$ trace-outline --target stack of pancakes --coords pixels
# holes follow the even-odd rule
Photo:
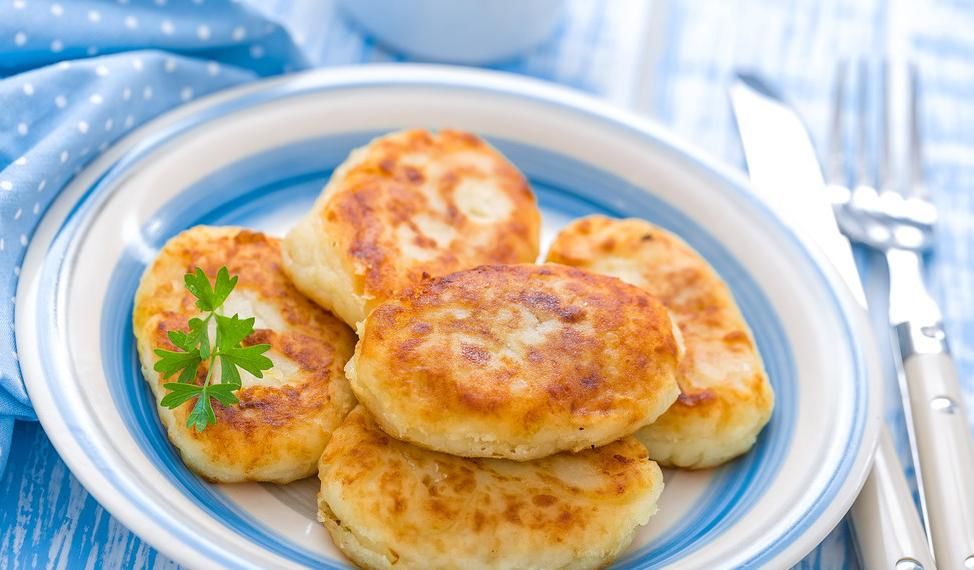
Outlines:
[[[239,228],[193,228],[173,238],[147,270],[136,297],[134,323],[144,374],[159,400],[166,394],[154,369],[154,348],[169,348],[167,335],[196,315],[192,296],[182,288],[182,275],[198,266],[212,277],[223,264],[240,279],[224,310],[258,319],[249,343],[268,343],[275,367],[262,378],[244,377],[239,406],[214,405],[218,423],[201,433],[184,426],[192,402],[174,410],[158,407],[170,437],[191,469],[212,481],[289,481],[319,473],[318,513],[335,542],[356,564],[369,568],[595,568],[612,561],[653,514],[664,482],[658,464],[695,469],[719,464],[747,451],[770,416],[774,398],[749,330],[724,283],[703,259],[680,239],[643,221],[590,217],[573,222],[556,237],[545,264],[537,264],[541,216],[527,181],[500,153],[472,134],[446,130],[434,133],[415,130],[387,135],[350,154],[312,208],[283,241]]]

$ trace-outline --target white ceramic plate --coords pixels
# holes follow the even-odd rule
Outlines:
[[[822,540],[847,511],[865,478],[878,427],[877,389],[868,382],[870,368],[857,341],[865,325],[858,310],[817,252],[801,242],[747,191],[739,175],[712,163],[648,123],[566,89],[502,74],[426,66],[372,66],[320,71],[268,81],[220,94],[180,109],[138,130],[77,177],[48,213],[28,252],[17,297],[17,338],[28,389],[44,428],[75,475],[114,516],[170,557],[194,567],[341,567],[347,564],[314,516],[314,479],[289,485],[208,485],[188,472],[167,440],[138,367],[130,321],[132,297],[144,267],[170,236],[197,223],[244,225],[280,235],[309,207],[331,172],[350,150],[377,134],[406,127],[453,127],[481,133],[528,175],[543,207],[546,241],[569,219],[590,213],[642,217],[678,233],[705,256],[729,283],[753,331],[777,395],[775,414],[751,453],[723,468],[701,472],[668,472],[659,512],[616,563],[620,569],[675,565],[699,568],[792,565]]]

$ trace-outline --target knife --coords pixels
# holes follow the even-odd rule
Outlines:
[[[798,114],[757,77],[741,73],[730,90],[731,101],[737,123],[754,192],[803,236],[814,241],[837,271],[864,312],[868,312],[867,302],[849,241],[840,232],[827,196],[824,178],[809,134]],[[914,570],[935,568],[929,544],[889,433],[885,427],[881,431],[871,471],[851,511],[854,530],[862,566],[867,569]]]

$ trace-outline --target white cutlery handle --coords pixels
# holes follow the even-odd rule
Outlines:
[[[974,442],[963,408],[955,364],[947,352],[935,353],[917,353],[905,355],[904,370],[910,397],[910,404],[918,449],[924,496],[929,519],[936,562],[940,570],[974,570]]]
[[[857,545],[863,568],[868,569],[903,570],[935,570],[929,544],[905,476],[888,431],[884,428],[881,432],[871,471],[851,511]]]

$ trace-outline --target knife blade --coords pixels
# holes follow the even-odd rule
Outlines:
[[[771,89],[755,76],[742,74],[731,88],[731,98],[744,150],[753,189],[780,215],[802,234],[816,242],[838,272],[856,300],[865,308],[867,303],[849,241],[840,231],[834,217],[831,203],[826,199],[824,178],[813,145],[802,120],[791,108],[783,104]]]
[[[741,138],[753,191],[761,198],[802,237],[816,244],[837,271],[852,295],[865,312],[869,308],[849,241],[840,233],[826,190],[826,184],[808,131],[798,114],[758,77],[740,73],[730,90],[731,101]],[[856,539],[863,567],[905,570],[934,568],[930,547],[889,434],[884,427],[875,453],[872,470],[851,511]]]

